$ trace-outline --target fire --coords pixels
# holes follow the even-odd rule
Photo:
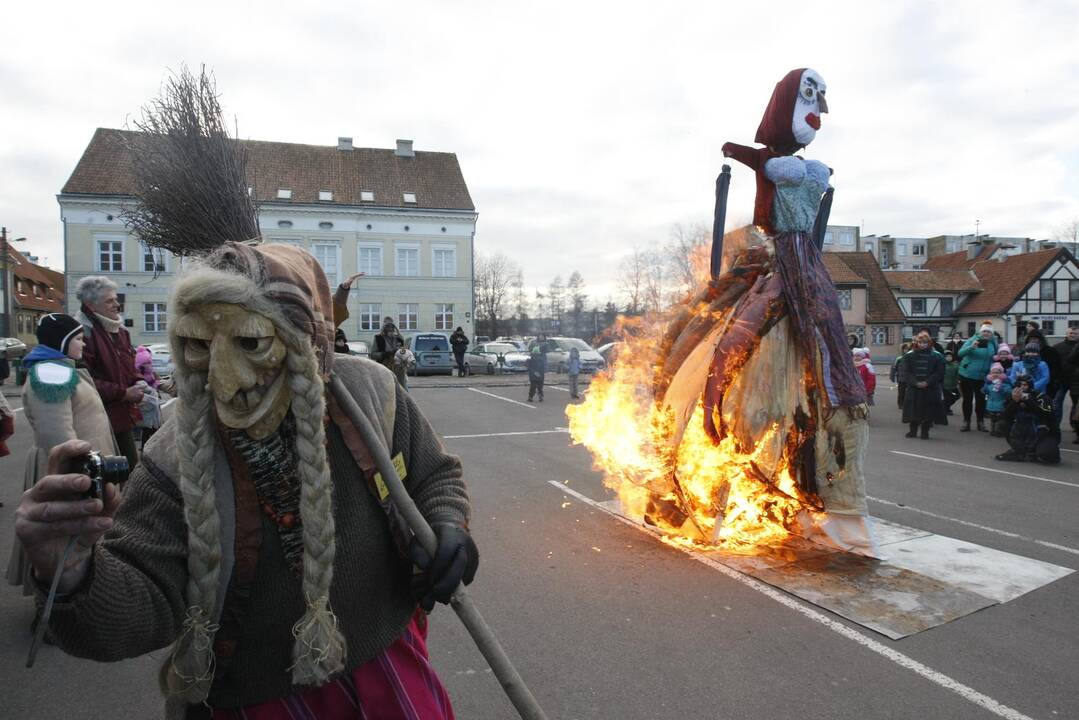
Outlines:
[[[787,468],[781,466],[773,478],[764,475],[757,463],[759,456],[775,437],[778,427],[768,428],[752,447],[739,449],[734,438],[727,434],[717,445],[706,435],[703,425],[704,407],[699,400],[677,447],[672,447],[673,419],[669,411],[657,406],[653,396],[653,369],[659,340],[665,331],[666,319],[623,328],[629,338],[606,373],[594,377],[584,403],[567,407],[572,442],[586,446],[593,455],[594,468],[604,473],[606,485],[617,492],[625,514],[657,526],[670,542],[752,553],[785,540],[798,526],[798,514],[816,509],[815,499],[802,493]]]

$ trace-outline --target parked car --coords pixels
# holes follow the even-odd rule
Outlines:
[[[496,372],[500,366],[498,359],[501,355],[504,361],[501,365],[502,370],[508,372],[527,372],[528,353],[520,350],[516,345],[508,342],[493,342],[478,346],[472,355],[483,358],[482,365],[479,360],[472,361],[474,370],[482,366],[489,375]],[[466,362],[470,362],[468,355],[466,355]]]
[[[457,366],[450,347],[448,333],[434,332],[432,333],[422,333],[406,338],[406,346],[416,355],[416,362],[409,373],[413,375],[444,374],[451,375]]]
[[[490,342],[491,340],[489,336],[476,335],[474,339],[474,345],[478,345]]]
[[[623,343],[620,341],[614,341],[600,346],[596,350],[603,358],[606,364],[610,365],[613,357],[618,351]]]
[[[174,371],[174,364],[171,357],[171,347],[167,344],[159,343],[145,346],[150,350],[152,367],[154,372],[162,379],[171,377]]]
[[[593,373],[605,368],[606,363],[601,355],[586,342],[577,338],[559,337],[549,337],[547,341],[548,350],[547,355],[547,369],[559,373],[565,373],[569,350],[575,346],[580,352],[581,372],[586,373]]]
[[[500,336],[493,341],[496,343],[514,345],[518,350],[524,351],[528,351],[528,344],[526,340],[520,336]]]
[[[369,345],[364,341],[350,341],[346,343],[348,347],[354,354],[368,357],[370,353]]]
[[[23,357],[28,351],[26,344],[20,339],[12,337],[0,338],[0,350],[6,351],[6,356],[9,361]]]

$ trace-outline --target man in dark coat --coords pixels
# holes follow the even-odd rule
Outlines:
[[[947,425],[946,410],[943,400],[943,383],[945,368],[943,357],[932,349],[932,341],[927,333],[921,333],[915,338],[914,349],[900,359],[898,375],[901,381],[906,384],[902,420],[909,425],[908,438],[918,437],[919,426],[921,439],[929,439],[929,429],[933,424]]]
[[[1036,391],[1029,376],[1020,376],[1005,409],[1005,420],[1011,425],[1007,439],[1010,449],[996,456],[997,461],[1029,461],[1053,464],[1060,463],[1059,440],[1054,421],[1052,401],[1048,395]]]
[[[1079,326],[1072,326],[1068,328],[1066,338],[1052,347],[1060,363],[1060,384],[1054,397],[1054,410],[1057,422],[1063,430],[1064,425],[1065,407],[1068,396],[1072,398],[1072,408],[1067,417],[1074,417],[1076,407],[1079,403],[1079,370],[1076,366],[1079,362],[1079,358],[1073,363],[1072,358],[1079,346]],[[1072,421],[1071,425],[1079,437],[1079,427]]]
[[[139,457],[134,439],[133,430],[141,415],[138,408],[143,396],[142,387],[137,385],[140,378],[135,369],[135,354],[129,334],[123,326],[116,284],[104,276],[89,276],[79,281],[75,294],[81,304],[77,318],[84,327],[85,344],[82,359],[94,381],[97,390],[102,400],[120,451],[127,458],[131,470],[137,465]]]
[[[449,341],[458,369],[458,376],[461,377],[465,375],[464,357],[466,350],[470,343],[461,326],[459,326],[450,337]]]

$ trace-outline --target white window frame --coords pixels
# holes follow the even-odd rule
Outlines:
[[[824,237],[823,244],[833,244],[833,233],[830,231],[826,231]]]
[[[333,191],[321,190],[317,192],[319,201],[324,202],[332,202],[334,197]]]
[[[403,192],[402,195],[404,203],[409,204],[417,204],[417,196],[415,192]]]
[[[95,269],[99,272],[124,272],[124,262],[126,246],[126,236],[113,235],[111,236],[95,236],[95,240],[94,251],[95,249],[94,263]],[[119,268],[113,267],[105,268],[102,264],[102,243],[119,243]]]
[[[287,188],[277,188],[276,199],[292,199],[292,190]]]
[[[890,330],[889,326],[871,326],[871,343],[878,346],[891,344],[890,342]]]
[[[312,239],[311,244],[310,251],[319,263],[327,277],[331,290],[336,289],[340,281],[341,275],[341,245],[340,241],[323,239]],[[335,267],[332,273],[328,271],[323,263],[319,258],[318,249],[327,247],[332,248],[334,252],[334,259]]]
[[[907,254],[907,243],[897,243],[897,257],[905,257]]]
[[[841,310],[851,310],[853,307],[853,288],[837,288],[837,302]]]
[[[357,245],[357,252],[356,259],[358,272],[364,272],[369,276],[385,276],[384,244],[379,242],[359,242]],[[366,269],[362,259],[362,250],[377,250],[378,260],[377,272]]]
[[[374,202],[375,198],[374,196],[374,192],[369,190],[361,190],[360,195],[361,202]]]
[[[915,297],[911,299],[911,309],[910,316],[926,317],[928,309],[928,299],[923,297]],[[920,311],[916,309],[916,304],[921,303],[921,309]]]
[[[165,273],[170,272],[170,253],[162,248],[155,248],[140,242],[141,254],[140,268],[142,272],[154,273],[155,271],[146,269],[146,260],[148,255],[153,256],[160,260],[161,270],[157,272]]]
[[[454,303],[435,303],[434,326],[434,330],[439,330],[448,331],[453,329]]]
[[[431,259],[432,277],[449,278],[457,277],[457,263],[456,252],[457,248],[456,244],[431,244]],[[449,273],[439,272],[439,266],[436,260],[437,253],[443,253],[446,252],[451,252],[451,265]],[[445,267],[441,269],[445,272]]]
[[[167,332],[167,304],[164,302],[143,302],[143,328],[145,333],[163,334]],[[149,321],[152,317],[154,322]]]
[[[925,244],[913,244],[912,247],[912,256],[925,256]]]
[[[855,244],[854,239],[854,232],[840,232],[840,244],[846,246],[852,246]]]
[[[421,276],[421,262],[420,251],[421,247],[419,243],[410,243],[398,242],[394,244],[394,275],[398,277],[417,277]],[[415,273],[406,273],[402,271],[399,254],[401,250],[409,250],[415,252],[416,264]]]
[[[358,307],[358,321],[360,331],[369,331],[380,332],[382,325],[381,303],[361,303]]]
[[[418,314],[419,303],[398,303],[398,331],[414,331],[418,330]],[[411,309],[411,314],[407,311]]]

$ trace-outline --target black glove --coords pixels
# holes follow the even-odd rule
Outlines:
[[[431,525],[437,537],[437,548],[433,559],[414,537],[410,543],[410,556],[418,572],[414,572],[412,582],[412,595],[425,611],[430,612],[436,602],[448,603],[453,593],[461,582],[468,586],[474,578],[479,560],[478,550],[467,529],[452,523],[435,523]]]

